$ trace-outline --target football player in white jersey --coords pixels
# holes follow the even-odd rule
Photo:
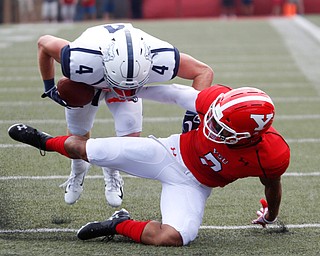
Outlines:
[[[100,101],[104,101],[114,117],[116,135],[138,137],[142,130],[142,100],[137,98],[136,94],[142,86],[149,83],[169,81],[177,76],[186,79],[192,80],[192,87],[200,91],[210,86],[213,80],[213,70],[207,65],[184,53],[179,53],[178,49],[169,43],[154,37],[134,27],[130,24],[119,23],[101,25],[89,28],[80,36],[72,42],[50,35],[41,36],[38,41],[38,62],[41,75],[44,82],[45,91],[42,97],[48,97],[64,107],[69,134],[80,135],[90,138],[90,133],[98,107]],[[55,84],[55,61],[61,64],[62,73],[66,77],[77,82],[83,82],[96,88],[95,96],[92,102],[80,108],[70,108],[60,97]],[[65,189],[65,203],[74,204],[80,197],[83,187],[83,180],[90,166],[87,162],[78,159],[71,162],[71,171],[69,179],[63,185]],[[105,194],[108,204],[114,207],[120,206],[122,202],[123,190],[123,181],[119,171],[104,167],[103,171],[105,183]],[[195,115],[188,113],[186,123],[190,124],[189,120],[193,120]]]

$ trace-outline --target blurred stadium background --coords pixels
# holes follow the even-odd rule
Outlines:
[[[141,18],[149,19],[168,18],[183,18],[218,17],[223,13],[222,6],[222,0],[145,0],[108,0],[113,2],[114,8],[112,18],[133,18],[132,5],[141,8]],[[41,21],[41,7],[43,0],[0,0],[0,23],[19,23],[28,21],[32,18],[33,22]],[[253,10],[252,15],[257,16],[265,16],[273,13],[273,9],[276,3],[280,5],[280,14],[289,15],[287,4],[292,2],[301,3],[303,7],[303,14],[315,14],[320,13],[320,5],[319,0],[253,0],[252,2]],[[25,16],[26,9],[21,8],[23,1],[30,1],[33,3],[34,9],[31,16]],[[235,14],[238,16],[242,16],[246,15],[243,9],[243,5],[242,0],[235,0]],[[96,0],[97,19],[103,18],[103,10],[104,0]],[[298,8],[296,8],[295,12],[299,12]]]

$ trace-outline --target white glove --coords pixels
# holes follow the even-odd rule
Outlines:
[[[266,200],[265,199],[261,199],[260,202],[262,206],[262,208],[256,212],[258,217],[258,218],[252,221],[252,224],[260,224],[264,229],[266,226],[266,224],[272,224],[276,222],[277,218],[275,220],[271,221],[266,220],[266,218],[265,217],[268,212],[268,204]]]

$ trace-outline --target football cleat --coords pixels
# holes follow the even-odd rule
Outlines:
[[[123,188],[124,182],[118,170],[110,170],[106,168],[103,168],[103,171],[105,183],[105,196],[108,204],[113,207],[118,207],[122,204],[123,194]]]
[[[124,209],[115,212],[114,213],[110,218],[105,221],[101,222],[92,222],[88,223],[80,228],[77,233],[77,237],[82,240],[86,240],[95,238],[105,236],[110,240],[117,234],[116,227],[119,224],[127,220],[131,219],[128,211]]]
[[[32,146],[40,150],[41,155],[43,155],[42,151],[47,151],[46,148],[46,143],[48,139],[52,138],[52,136],[46,133],[40,131],[30,126],[23,124],[15,124],[8,128],[8,133],[11,138],[15,140]]]
[[[83,190],[83,185],[84,179],[86,172],[84,172],[84,173],[76,175],[75,174],[71,174],[68,180],[64,183],[59,186],[65,188],[65,194],[64,199],[65,197],[65,202],[70,205],[75,203],[80,197]]]

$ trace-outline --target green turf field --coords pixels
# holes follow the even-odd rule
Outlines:
[[[264,194],[258,179],[251,178],[235,182],[222,189],[215,189],[208,201],[202,226],[197,239],[188,246],[181,248],[145,246],[119,236],[109,243],[103,242],[99,239],[84,242],[76,239],[76,230],[89,221],[104,220],[115,211],[105,203],[102,170],[94,166],[86,178],[84,191],[80,200],[73,206],[66,205],[63,198],[64,192],[59,186],[68,177],[70,170],[70,161],[57,154],[48,153],[44,158],[33,148],[17,143],[7,136],[8,127],[17,122],[25,122],[55,135],[66,133],[63,108],[49,100],[40,98],[43,88],[37,66],[37,38],[44,34],[53,34],[73,41],[86,27],[102,23],[53,24],[12,25],[0,27],[0,198],[0,255],[193,255],[320,255],[320,211],[318,205],[320,198],[320,172],[319,168],[320,152],[320,53],[319,28],[310,31],[294,19],[265,19],[231,20],[206,19],[146,21],[132,22],[135,26],[172,43],[182,52],[188,53],[210,65],[215,71],[215,83],[223,83],[234,87],[254,86],[264,90],[275,100],[277,116],[274,125],[287,139],[292,151],[291,165],[283,178],[283,200],[278,225],[265,229],[253,227],[250,223],[259,207],[259,200]],[[132,218],[144,220],[152,219],[161,220],[159,209],[160,186],[158,182],[125,176],[125,197],[122,206],[131,212]],[[144,101],[144,136],[151,134],[161,137],[180,132],[184,111],[177,107]],[[93,131],[94,138],[114,135],[111,115],[105,107],[101,105]],[[311,16],[305,18],[320,26],[320,16]],[[180,79],[174,79],[176,83],[191,84]],[[61,75],[58,65],[56,74]]]

